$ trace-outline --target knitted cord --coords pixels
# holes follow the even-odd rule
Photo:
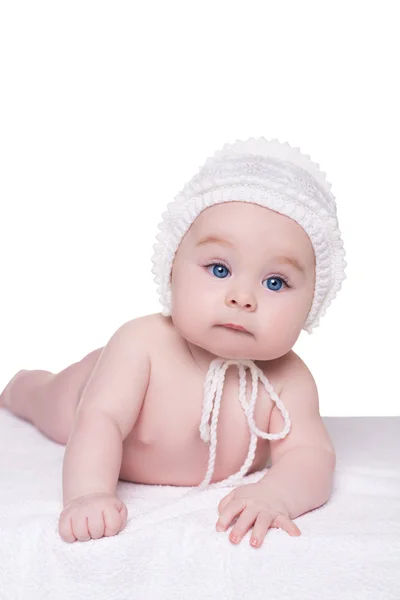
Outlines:
[[[254,362],[250,360],[215,359],[211,363],[205,381],[203,408],[200,426],[200,436],[206,443],[210,442],[209,459],[206,475],[197,489],[202,489],[208,486],[213,476],[216,458],[217,438],[217,427],[226,369],[231,365],[236,365],[239,372],[239,399],[246,416],[251,434],[248,455],[240,470],[223,481],[216,483],[212,487],[220,487],[232,484],[236,484],[246,475],[254,460],[257,442],[257,437],[271,440],[282,439],[287,435],[290,429],[290,417],[281,400],[264,374]],[[270,434],[257,428],[254,418],[254,413],[258,390],[258,378],[260,378],[266,390],[281,412],[285,422],[283,430],[275,434]],[[246,377],[245,368],[250,368],[252,377],[252,390],[250,404],[246,400]],[[207,424],[211,414],[211,429]]]

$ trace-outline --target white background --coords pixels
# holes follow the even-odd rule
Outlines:
[[[207,158],[227,142],[261,136],[287,141],[309,155],[327,175],[338,204],[339,223],[347,252],[347,280],[313,335],[302,333],[295,347],[315,375],[320,395],[320,409],[323,416],[400,415],[399,366],[399,153],[400,118],[397,2],[266,2],[231,2],[26,1],[2,1],[0,11],[0,389],[19,368],[59,371],[106,342],[124,321],[161,310],[150,267],[160,215]]]

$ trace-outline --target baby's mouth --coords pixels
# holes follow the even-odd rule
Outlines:
[[[237,326],[231,325],[227,324],[229,325],[221,324],[223,325],[218,325],[219,327],[223,327],[223,328],[239,334],[252,335],[248,331],[241,328]]]

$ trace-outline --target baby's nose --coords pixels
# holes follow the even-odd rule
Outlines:
[[[243,309],[250,311],[254,311],[256,307],[256,301],[253,295],[242,293],[244,294],[229,294],[227,301],[230,306],[237,306]]]

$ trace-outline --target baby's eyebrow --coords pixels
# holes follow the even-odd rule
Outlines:
[[[213,236],[207,236],[196,243],[196,247],[203,245],[212,243],[226,246],[235,249],[235,246],[233,242],[219,237]],[[298,262],[294,257],[280,256],[272,256],[269,260],[273,261],[289,264],[304,274],[306,271],[305,267]]]
[[[209,243],[216,243],[221,245],[225,245],[232,248],[235,248],[234,244],[231,241],[214,236],[208,236],[197,242],[196,247],[202,245]]]

